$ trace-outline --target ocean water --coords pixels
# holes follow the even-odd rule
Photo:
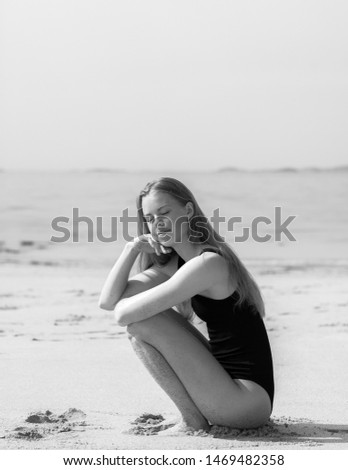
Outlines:
[[[262,265],[328,264],[348,265],[348,172],[316,171],[249,172],[231,171],[204,173],[163,172],[157,173],[104,171],[26,172],[0,171],[1,210],[0,243],[2,263],[61,264],[83,264],[90,267],[111,266],[124,246],[127,237],[136,236],[136,222],[122,223],[120,217],[126,209],[131,217],[136,215],[135,202],[136,196],[146,183],[159,176],[170,176],[179,179],[190,188],[207,217],[211,219],[218,212],[225,219],[214,225],[246,263]],[[281,224],[289,217],[296,216],[287,227],[295,241],[291,240],[283,233],[276,235],[276,211]],[[63,234],[52,227],[52,221],[65,217],[60,226],[65,228],[71,237],[66,241],[53,242],[52,237],[62,238]],[[256,235],[260,237],[270,235],[269,241],[261,241],[251,234],[252,223],[255,231],[257,217],[268,217],[268,224],[259,222]],[[73,208],[78,215],[90,218],[88,231],[86,222],[80,222],[73,227]],[[114,225],[114,241],[101,241],[97,233],[97,217],[101,235],[110,238]],[[241,222],[236,223],[232,231],[227,222],[233,217],[241,217]],[[243,242],[239,239],[247,228],[250,234]],[[77,241],[72,241],[74,232]]]

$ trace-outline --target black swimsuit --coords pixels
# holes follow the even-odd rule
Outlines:
[[[255,308],[245,302],[237,308],[238,293],[235,292],[227,298],[219,300],[209,298],[198,294],[192,297],[191,301],[192,307],[198,317],[206,322],[212,354],[233,379],[244,379],[253,381],[260,385],[268,392],[273,409],[274,389],[273,364],[271,350],[265,326],[262,317]],[[179,256],[178,269],[186,262]],[[203,251],[214,251],[209,248]]]

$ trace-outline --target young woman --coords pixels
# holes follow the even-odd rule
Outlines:
[[[181,414],[181,419],[174,429],[178,431],[189,428],[209,430],[210,425],[222,425],[237,428],[255,428],[267,423],[272,410],[274,393],[272,355],[263,319],[264,307],[260,291],[249,273],[233,251],[207,220],[193,195],[185,185],[174,178],[163,177],[147,184],[137,199],[139,236],[127,244],[111,271],[102,290],[98,306],[103,309],[114,310],[118,324],[127,328],[134,350],[151,374],[176,405]],[[192,324],[192,309],[197,316],[207,324],[208,339]],[[130,270],[139,256],[140,273],[129,279]]]

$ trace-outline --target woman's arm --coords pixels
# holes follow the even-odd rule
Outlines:
[[[117,303],[115,310],[115,317],[119,326],[126,326],[131,323],[143,320],[166,310],[223,281],[228,274],[228,270],[225,260],[220,256],[214,253],[205,253],[192,259],[183,265],[174,275],[164,282],[159,285],[127,298],[124,298]]]
[[[129,242],[125,246],[121,254],[114,265],[109,274],[102,289],[99,300],[99,308],[107,310],[113,310],[116,304],[121,297],[127,285],[130,271],[139,253],[133,242]]]
[[[120,299],[131,296],[143,291],[151,288],[168,279],[168,275],[163,267],[159,267],[153,266],[129,280],[129,274],[134,263],[138,255],[141,251],[149,253],[167,253],[172,250],[164,247],[160,243],[153,240],[149,234],[145,234],[126,244],[123,251],[110,272],[104,285],[99,300],[99,307],[106,310],[113,310]]]

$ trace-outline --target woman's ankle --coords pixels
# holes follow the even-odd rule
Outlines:
[[[207,420],[201,415],[202,416],[182,416],[180,420],[177,425],[179,427],[196,430],[194,431],[203,430],[207,431],[211,428]]]

